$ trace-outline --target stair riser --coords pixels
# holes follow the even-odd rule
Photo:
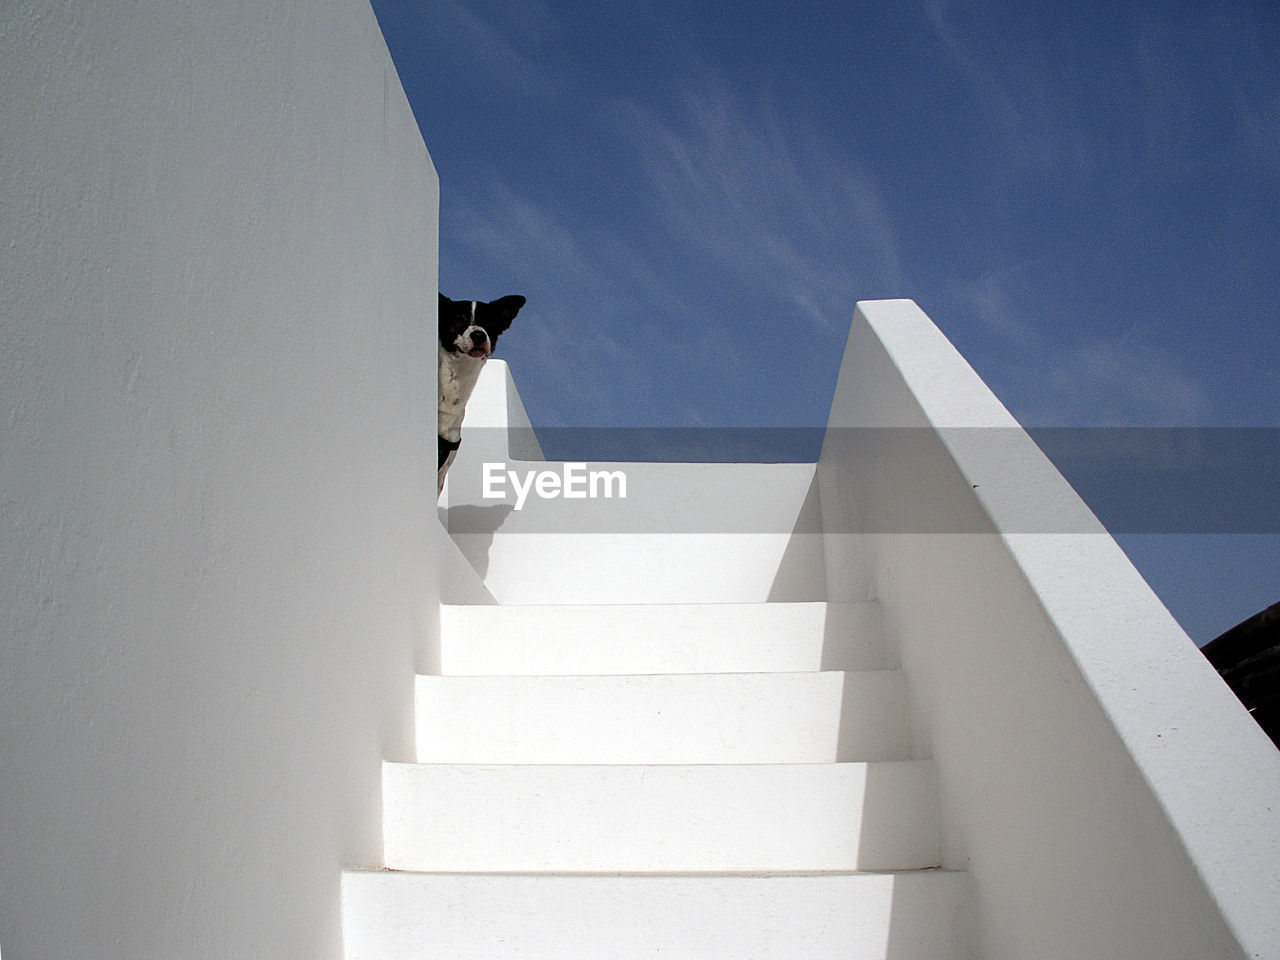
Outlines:
[[[603,531],[584,535],[560,532],[517,531],[527,510],[510,514],[499,532],[451,533],[453,540],[474,565],[485,569],[484,584],[500,604],[576,604],[763,603],[767,601],[819,601],[825,598],[821,535],[782,533],[649,532],[656,525],[670,532],[684,528],[670,517],[637,519],[638,526],[623,531],[611,520],[603,520]],[[748,519],[747,527],[760,526]]]
[[[869,673],[717,674],[674,676],[510,677],[419,677],[417,689],[417,757],[423,763],[621,763],[794,763],[907,759],[905,692],[899,671]]]
[[[619,605],[615,606],[446,606],[441,609],[442,673],[449,675],[531,675],[802,671],[817,670],[876,670],[896,666],[886,658],[881,640],[878,604],[870,603],[812,603]]]
[[[892,870],[934,867],[940,863],[939,822],[934,768],[929,761],[874,764],[699,766],[497,766],[388,764],[384,766],[384,826],[386,863],[393,869],[436,871],[680,872],[685,871]]]
[[[615,960],[740,960],[747,958],[830,960],[909,958],[913,960],[966,960],[968,937],[961,919],[971,894],[966,875],[932,871],[918,874],[752,877],[557,877],[352,873],[343,878],[343,905],[348,960],[476,960],[596,958]]]

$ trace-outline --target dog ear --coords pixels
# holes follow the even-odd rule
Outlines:
[[[508,328],[516,315],[525,304],[526,300],[523,296],[515,295],[509,295],[493,301],[489,305],[492,309],[498,324],[502,330]]]

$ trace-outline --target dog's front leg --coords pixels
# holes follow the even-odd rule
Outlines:
[[[460,440],[451,441],[442,436],[438,436],[438,483],[437,496],[441,493],[447,472],[455,459],[457,451],[460,445]]]

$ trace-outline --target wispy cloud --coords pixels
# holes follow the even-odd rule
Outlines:
[[[1063,395],[1075,398],[1075,410],[1058,408],[1057,414],[1067,424],[1094,423],[1106,426],[1197,426],[1207,422],[1211,405],[1205,391],[1187,372],[1186,364],[1168,353],[1153,335],[1141,336],[1135,330],[1118,339],[1100,339],[1080,345],[1064,363],[1050,365],[1051,385]]]
[[[806,120],[803,106],[773,97],[767,84],[736,80],[691,57],[660,87],[625,100],[566,81],[538,100],[546,115],[563,108],[601,141],[540,142],[518,171],[499,158],[469,167],[449,184],[442,211],[443,276],[465,296],[524,292],[538,310],[524,330],[522,350],[534,366],[555,367],[567,342],[580,352],[579,377],[543,391],[567,411],[597,408],[604,423],[658,395],[660,387],[630,377],[629,366],[663,355],[662,375],[689,378],[695,357],[715,356],[715,380],[696,395],[683,385],[662,394],[654,409],[670,410],[686,394],[707,403],[736,389],[730,381],[758,379],[765,339],[842,334],[856,299],[914,295],[944,323],[967,325],[968,350],[1022,419],[1039,424],[1199,424],[1211,418],[1210,392],[1194,363],[1168,347],[1151,317],[1108,316],[1105,296],[1100,311],[1075,312],[1052,298],[1080,299],[1058,267],[1075,260],[1070,244],[1088,244],[1088,229],[1118,229],[1124,216],[1150,215],[1148,206],[1120,195],[1144,177],[1177,178],[1177,157],[1134,173],[1122,161],[1164,148],[1176,154],[1178,133],[1113,123],[1120,139],[1109,141],[1084,118],[1097,114],[1100,78],[1079,80],[1052,69],[1018,72],[1019,59],[1034,55],[1047,32],[1027,27],[1008,50],[943,0],[921,0],[929,27],[978,112],[972,125],[991,131],[992,155],[983,155],[961,209],[988,214],[988,230],[945,258],[904,206],[923,195],[886,180],[853,137]],[[487,1],[468,7],[443,0],[475,57],[495,57],[511,65],[509,82],[544,82],[564,33],[543,7],[512,11]],[[1185,91],[1190,60],[1162,60],[1163,33],[1135,28],[1127,47],[1135,62],[1125,91],[1142,103],[1123,106],[1125,117],[1152,105],[1182,131],[1192,125],[1177,102],[1158,92],[1166,81]],[[1235,100],[1241,128],[1255,130],[1262,152],[1273,136],[1275,112],[1247,92]],[[1053,230],[1045,199],[1089,210],[1070,232]],[[597,159],[613,166],[580,189],[572,178],[590,170]],[[1034,214],[1042,232],[1030,234],[1020,222],[1024,209]],[[591,205],[615,190],[617,203],[602,211]],[[580,415],[543,411],[552,423]],[[744,316],[740,307],[758,304],[764,312]]]
[[[558,32],[558,27],[548,7],[538,0],[526,0],[518,4],[486,3],[464,3],[459,0],[433,0],[430,15],[438,19],[441,33],[448,36],[450,51],[464,61],[474,64],[476,80],[500,81],[510,88],[528,93],[549,91],[555,84],[538,60],[537,53],[547,40]]]
[[[981,276],[953,281],[951,285],[951,296],[967,309],[967,316],[975,320],[990,334],[1004,341],[1017,351],[1043,348],[1043,337],[1032,317],[1025,312],[1026,294],[1021,265],[1005,264],[989,270]]]
[[[467,194],[451,199],[441,217],[448,232],[443,283],[456,282],[464,296],[490,297],[516,291],[530,298],[529,316],[519,329],[519,359],[530,395],[540,397],[539,422],[551,426],[588,420],[601,423],[627,422],[629,412],[650,388],[651,372],[634,368],[636,355],[653,355],[663,348],[664,324],[640,322],[656,313],[668,322],[686,317],[688,312],[668,279],[660,275],[640,252],[618,237],[587,230],[582,210],[516,193],[494,170]],[[576,376],[543,384],[544,371],[561,371],[566,354],[574,357]]]
[[[1052,29],[1063,11],[1046,7],[1006,35],[972,17],[973,8],[940,0],[922,0],[921,7],[934,35],[969,95],[977,122],[991,128],[993,151],[984,157],[992,209],[1003,211],[1005,235],[993,234],[967,275],[953,275],[943,286],[952,303],[981,333],[989,364],[1014,412],[1024,421],[1044,425],[1201,425],[1213,419],[1212,387],[1202,358],[1183,356],[1167,335],[1168,317],[1134,307],[1132,287],[1148,278],[1126,275],[1119,263],[1142,260],[1123,244],[1150,245],[1159,241],[1159,219],[1169,209],[1156,202],[1203,175],[1219,154],[1205,132],[1212,128],[1243,139],[1266,128],[1244,97],[1234,102],[1241,119],[1233,124],[1210,92],[1230,54],[1210,57],[1185,41],[1187,25],[1157,7],[1117,12],[1117,32],[1101,50],[1093,34]],[[1063,210],[1064,228],[1042,215],[1049,202]],[[1010,219],[1031,210],[1036,234]],[[1080,292],[1092,283],[1094,302],[1083,302]],[[1219,25],[1230,36],[1236,28]]]
[[[1011,165],[1035,172],[1056,171],[1072,164],[1077,153],[1071,147],[1072,140],[1061,136],[1068,114],[1049,105],[1059,102],[1060,92],[1052,94],[1042,89],[1043,73],[1021,70],[1015,79],[1002,75],[999,68],[1001,60],[984,49],[980,40],[967,35],[953,24],[946,0],[926,0],[923,9],[936,37],[972,95],[982,123],[988,125],[1000,146],[1000,152]]]
[[[854,300],[872,289],[901,288],[904,282],[896,232],[885,195],[864,167],[799,121],[783,119],[766,95],[753,105],[743,102],[712,76],[682,90],[677,111],[661,115],[653,105],[625,104],[629,138],[654,197],[655,209],[673,242],[705,256],[738,281],[768,288],[787,299],[820,330],[842,329]]]
[[[619,235],[589,227],[590,215],[571,203],[535,199],[518,193],[494,171],[469,193],[451,198],[446,212],[450,243],[468,248],[466,260],[472,266],[464,282],[483,282],[485,277],[507,277],[546,301],[591,304],[594,311],[608,310],[610,305],[629,304],[644,307],[660,306],[666,315],[682,316],[687,309],[670,279],[657,272],[650,260]],[[608,326],[595,324],[597,337]]]
[[[996,345],[987,364],[999,375],[1005,396],[1022,422],[1042,426],[1199,426],[1211,421],[1211,402],[1206,387],[1192,372],[1195,364],[1166,347],[1156,329],[1140,324],[1122,325],[1102,333],[1095,328],[1049,320],[1052,304],[1038,303],[1038,285],[1024,277],[1021,267],[1007,264],[975,280],[961,280],[951,283],[951,297],[969,319],[976,321]]]
[[[1045,6],[1018,20],[1022,28],[996,31],[972,15],[975,7],[943,0],[922,0],[921,7],[937,41],[971,96],[976,117],[991,128],[998,150],[986,160],[1009,175],[1033,176],[1039,196],[1048,186],[1078,197],[1101,191],[1130,191],[1139,183],[1178,183],[1202,174],[1209,159],[1240,147],[1272,165],[1280,152],[1273,82],[1241,89],[1234,80],[1239,75],[1276,77],[1273,15],[1243,5],[1191,13],[1175,5],[1118,6],[1105,44],[1096,33],[1082,32],[1068,7]],[[1195,43],[1188,40],[1190,28],[1196,30]]]
[[[947,0],[926,0],[923,9],[936,36],[964,79],[970,86],[981,103],[1007,128],[1020,128],[1026,123],[1023,113],[1011,92],[992,67],[990,60],[982,55],[976,43],[961,36],[949,20]]]
[[[667,356],[660,375],[672,378],[706,377],[705,357],[715,357],[714,376],[736,383],[737,390],[757,379],[759,343],[791,337],[798,345],[816,334],[843,334],[857,298],[900,294],[904,280],[893,219],[883,192],[865,170],[805,125],[784,120],[766,97],[749,105],[711,79],[684,90],[667,113],[653,99],[643,104],[596,101],[631,163],[614,174],[634,214],[622,230],[618,220],[597,214],[578,192],[549,187],[536,196],[514,183],[497,162],[474,168],[442,198],[442,283],[450,296],[524,293],[538,308],[521,332],[521,354],[534,367],[559,367],[567,343],[581,360],[577,381],[545,390],[566,413],[543,410],[544,422],[564,421],[594,406],[600,422],[626,421],[628,409],[662,409],[683,390],[650,375],[631,380],[628,359]],[[768,304],[766,313],[745,324],[740,309],[746,303]],[[678,416],[693,422],[699,417],[688,404]],[[804,363],[802,352],[785,362]]]

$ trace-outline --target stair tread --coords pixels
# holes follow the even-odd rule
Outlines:
[[[532,674],[516,673],[453,674],[421,673],[415,675],[416,680],[466,683],[480,681],[579,683],[583,685],[605,685],[631,681],[638,683],[666,682],[713,683],[734,679],[744,683],[768,683],[770,677],[787,678],[814,678],[813,682],[824,683],[823,679],[866,676],[892,677],[901,673],[898,667],[852,670],[831,669],[799,670],[729,670],[610,673],[606,674],[565,672]]]
[[[686,879],[697,878],[720,879],[816,878],[833,877],[888,877],[932,875],[955,876],[967,876],[967,871],[931,866],[927,867],[888,869],[818,869],[716,870],[705,869],[652,871],[640,870],[581,871],[565,870],[546,871],[524,870],[468,870],[458,869],[426,870],[388,867],[368,868],[349,868],[343,873],[399,876],[525,878],[542,880],[569,879]]]
[[[664,775],[704,774],[710,778],[742,776],[746,771],[799,775],[803,773],[825,778],[840,778],[866,768],[883,770],[895,767],[933,767],[931,758],[895,758],[884,760],[837,761],[778,761],[735,763],[657,763],[639,762],[617,763],[599,762],[577,763],[543,762],[531,763],[383,761],[384,771],[401,770],[430,770],[487,771],[535,776],[550,772],[581,773],[589,775],[593,773],[619,777],[643,775],[652,771],[656,777]]]

